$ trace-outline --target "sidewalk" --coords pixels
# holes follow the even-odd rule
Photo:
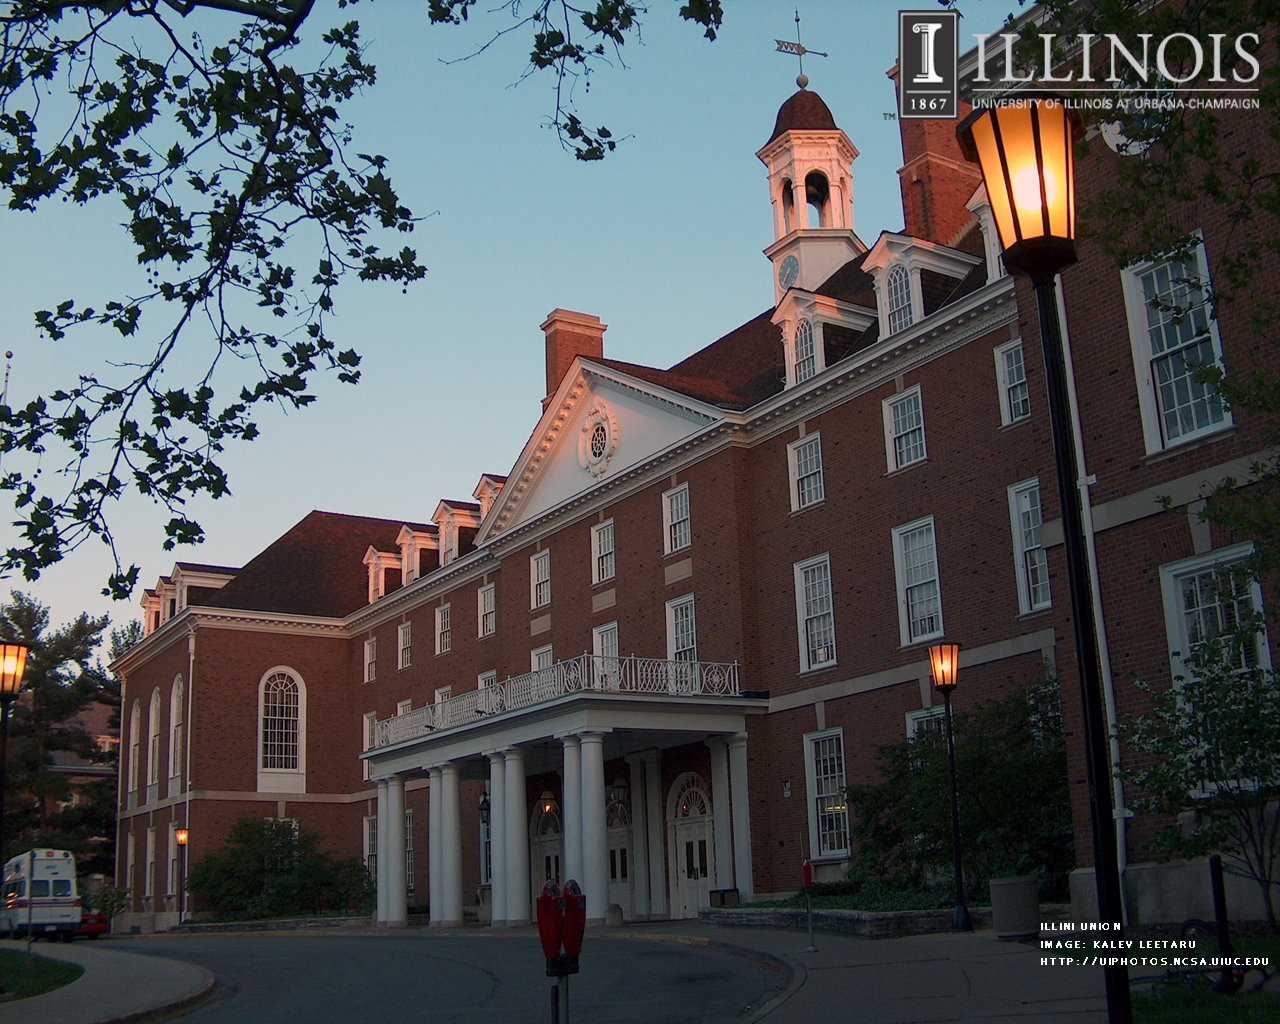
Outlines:
[[[90,943],[81,941],[70,944],[45,942],[33,943],[32,952],[43,957],[76,963],[84,968],[84,974],[71,984],[39,996],[0,1004],[0,1024],[113,1024],[172,1010],[202,998],[211,992],[216,982],[211,972],[189,963],[111,949],[109,942]],[[22,949],[24,944],[10,943],[3,948]]]

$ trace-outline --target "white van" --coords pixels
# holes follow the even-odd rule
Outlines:
[[[43,935],[51,940],[59,936],[66,942],[71,942],[81,922],[82,906],[76,883],[76,864],[71,852],[51,849],[35,849],[10,859],[4,864],[3,906],[0,910],[0,935],[14,937],[26,934],[29,928],[33,936]]]

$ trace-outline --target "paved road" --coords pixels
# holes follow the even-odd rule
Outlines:
[[[413,930],[369,936],[318,934],[167,937],[111,943],[113,948],[186,961],[212,970],[219,984],[217,994],[179,1018],[189,1024],[385,1024],[387,1020],[442,1022],[500,1022],[512,1024],[545,1024],[550,1019],[549,988],[540,947],[533,934],[507,935],[485,931],[444,934]],[[776,960],[742,951],[631,938],[601,937],[583,953],[581,974],[570,980],[572,1024],[707,1024],[740,1020],[782,992],[791,977]]]

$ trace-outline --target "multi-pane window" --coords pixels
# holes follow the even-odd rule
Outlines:
[[[397,662],[399,670],[410,667],[412,662],[412,653],[411,622],[404,622],[399,625],[397,633],[398,645],[398,657]]]
[[[531,671],[537,671],[553,667],[553,648],[551,644],[531,651]]]
[[[143,882],[143,897],[148,898],[154,896],[154,882],[156,851],[156,831],[155,827],[151,827],[146,830],[145,845],[145,872]]]
[[[829,556],[825,553],[794,565],[800,662],[801,672],[836,664],[836,655]]]
[[[130,717],[130,749],[128,783],[128,806],[131,808],[137,805],[137,798],[141,744],[141,723],[140,702],[135,699]]]
[[[663,493],[664,553],[669,554],[689,546],[691,542],[691,525],[689,491],[687,483]]]
[[[697,662],[696,628],[694,596],[690,594],[667,603],[668,649],[668,661]]]
[[[435,609],[436,635],[436,655],[447,653],[451,650],[451,605],[445,605]]]
[[[491,636],[496,630],[496,584],[491,583],[481,587],[477,593],[477,615],[478,637]]]
[[[482,690],[496,685],[497,679],[497,670],[490,670],[477,675],[477,688]]]
[[[377,716],[375,711],[364,714],[362,721],[362,750],[368,751],[376,745],[376,728]],[[373,766],[371,761],[366,759],[362,761],[364,779],[372,779],[373,771]]]
[[[1042,518],[1039,483],[1037,477],[1011,486],[1008,491],[1020,612],[1024,614],[1050,607],[1051,603],[1047,558],[1041,539]]]
[[[1194,379],[1200,366],[1221,366],[1221,345],[1207,300],[1208,274],[1203,244],[1185,259],[1127,269],[1123,276],[1147,453],[1220,429],[1231,423],[1231,416],[1212,387]]]
[[[1000,401],[1002,425],[1007,425],[1030,416],[1031,411],[1023,350],[1021,339],[1016,339],[998,347],[994,351]]]
[[[171,822],[168,829],[167,857],[166,893],[172,895],[177,893],[179,876],[178,861],[179,851],[176,836],[177,822]]]
[[[883,408],[888,468],[891,472],[926,458],[925,436],[920,387],[917,385],[884,401]]]
[[[843,733],[840,728],[806,736],[806,770],[810,800],[809,815],[811,838],[811,855],[815,857],[827,857],[847,854],[849,847],[849,827],[845,788],[845,773],[843,753]]]
[[[592,555],[592,583],[597,584],[613,578],[615,574],[614,520],[610,519],[593,527],[591,531]]]
[[[277,672],[264,681],[262,692],[262,745],[260,768],[270,770],[297,770],[299,766],[299,688],[297,682],[288,674]]]
[[[943,635],[943,627],[933,519],[930,517],[893,529],[901,640],[903,646]]]
[[[617,689],[620,683],[618,625],[616,621],[593,628],[593,653],[595,657],[594,668],[596,685],[609,689]]]
[[[530,580],[531,608],[537,608],[551,603],[550,560],[550,554],[549,549],[544,549],[531,556],[530,563]]]
[[[821,436],[816,432],[788,445],[788,465],[791,484],[791,509],[797,511],[824,500],[825,495],[822,465]]]
[[[899,265],[889,272],[886,282],[886,290],[888,302],[888,319],[889,333],[893,334],[910,326],[913,320],[910,274],[906,267]]]
[[[396,711],[396,715],[399,716],[410,713],[413,709],[412,699],[406,699],[397,702]]]
[[[364,817],[364,861],[366,869],[376,890],[377,878],[377,815]]]
[[[1195,644],[1239,631],[1242,624],[1251,624],[1255,613],[1261,609],[1261,592],[1257,582],[1237,572],[1252,552],[1252,545],[1245,543],[1161,567],[1161,580],[1165,606],[1167,631],[1175,676],[1191,677],[1191,669],[1183,663]],[[1238,671],[1271,665],[1265,632],[1244,633],[1224,643],[1223,655],[1232,668]]]
[[[800,383],[814,376],[817,371],[813,322],[807,319],[801,319],[796,326],[794,341],[794,383]]]
[[[932,731],[945,732],[944,705],[937,705],[932,707],[906,712],[906,730],[908,738],[913,738],[920,734]]]
[[[179,793],[183,764],[183,737],[182,733],[184,688],[182,678],[179,674],[172,685],[170,704],[170,733],[169,766],[170,786],[168,795],[175,796]]]
[[[376,638],[369,638],[364,643],[364,682],[371,682],[376,679],[377,657]]]
[[[415,892],[414,853],[413,824],[413,809],[405,809],[406,874],[406,888],[409,895]]]
[[[160,709],[161,701],[159,687],[153,690],[150,706],[148,732],[148,769],[147,773],[148,791],[148,802],[158,798],[158,792],[152,793],[152,788],[157,788],[160,774]]]

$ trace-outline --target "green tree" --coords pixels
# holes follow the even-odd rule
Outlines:
[[[979,886],[995,876],[1038,873],[1045,898],[1065,898],[1068,873],[1074,864],[1067,766],[1058,682],[1052,678],[953,717],[962,850],[966,879]],[[851,875],[899,888],[950,886],[953,856],[948,758],[944,731],[927,729],[902,742],[878,748],[881,783],[849,788],[852,837],[857,847]]]
[[[53,751],[68,751],[88,760],[106,764],[108,757],[82,729],[67,722],[93,701],[110,697],[113,684],[100,670],[92,658],[108,622],[105,616],[94,620],[85,614],[56,630],[49,631],[49,609],[25,595],[14,590],[9,603],[0,607],[0,642],[22,644],[30,648],[19,699],[13,706],[6,771],[6,854],[28,847],[36,831],[52,827],[54,817],[48,813],[49,804],[65,798],[69,790],[65,776],[48,771]]]
[[[0,179],[10,210],[31,212],[48,203],[115,199],[123,205],[124,228],[147,282],[139,293],[89,298],[75,295],[35,315],[38,329],[53,341],[76,329],[100,331],[108,364],[85,369],[59,389],[0,415],[0,451],[32,455],[28,462],[9,458],[0,487],[13,492],[23,540],[0,555],[0,568],[33,578],[91,536],[115,549],[107,509],[129,488],[161,504],[168,512],[165,547],[200,541],[203,532],[186,507],[192,496],[224,496],[230,484],[218,460],[229,443],[255,439],[262,402],[293,410],[311,404],[316,372],[356,384],[360,356],[339,346],[327,328],[342,278],[413,283],[426,273],[413,247],[383,242],[412,232],[417,219],[397,195],[383,155],[355,152],[341,105],[375,84],[376,68],[366,59],[358,22],[345,16],[357,0],[337,0],[321,15],[314,0],[151,0],[74,3],[16,0],[0,10]],[[587,5],[535,0],[499,6],[494,37],[521,30],[533,37],[527,73],[552,73],[558,86],[552,122],[563,144],[580,159],[598,159],[617,145],[609,129],[584,127],[571,102],[571,82],[587,77],[639,33],[641,6],[610,0]],[[475,0],[429,0],[425,14],[430,23],[459,24],[474,15]],[[688,0],[679,11],[713,39],[722,15],[720,0]],[[125,598],[137,581],[138,569],[116,560],[106,592]],[[40,475],[40,456],[54,452],[63,473]]]
[[[370,877],[358,858],[337,858],[319,849],[320,836],[298,829],[295,822],[287,819],[263,818],[244,814],[232,825],[225,843],[193,864],[188,875],[188,890],[200,900],[201,908],[213,911],[218,917],[238,919],[280,917],[310,914],[361,912],[368,908],[373,893]]]

